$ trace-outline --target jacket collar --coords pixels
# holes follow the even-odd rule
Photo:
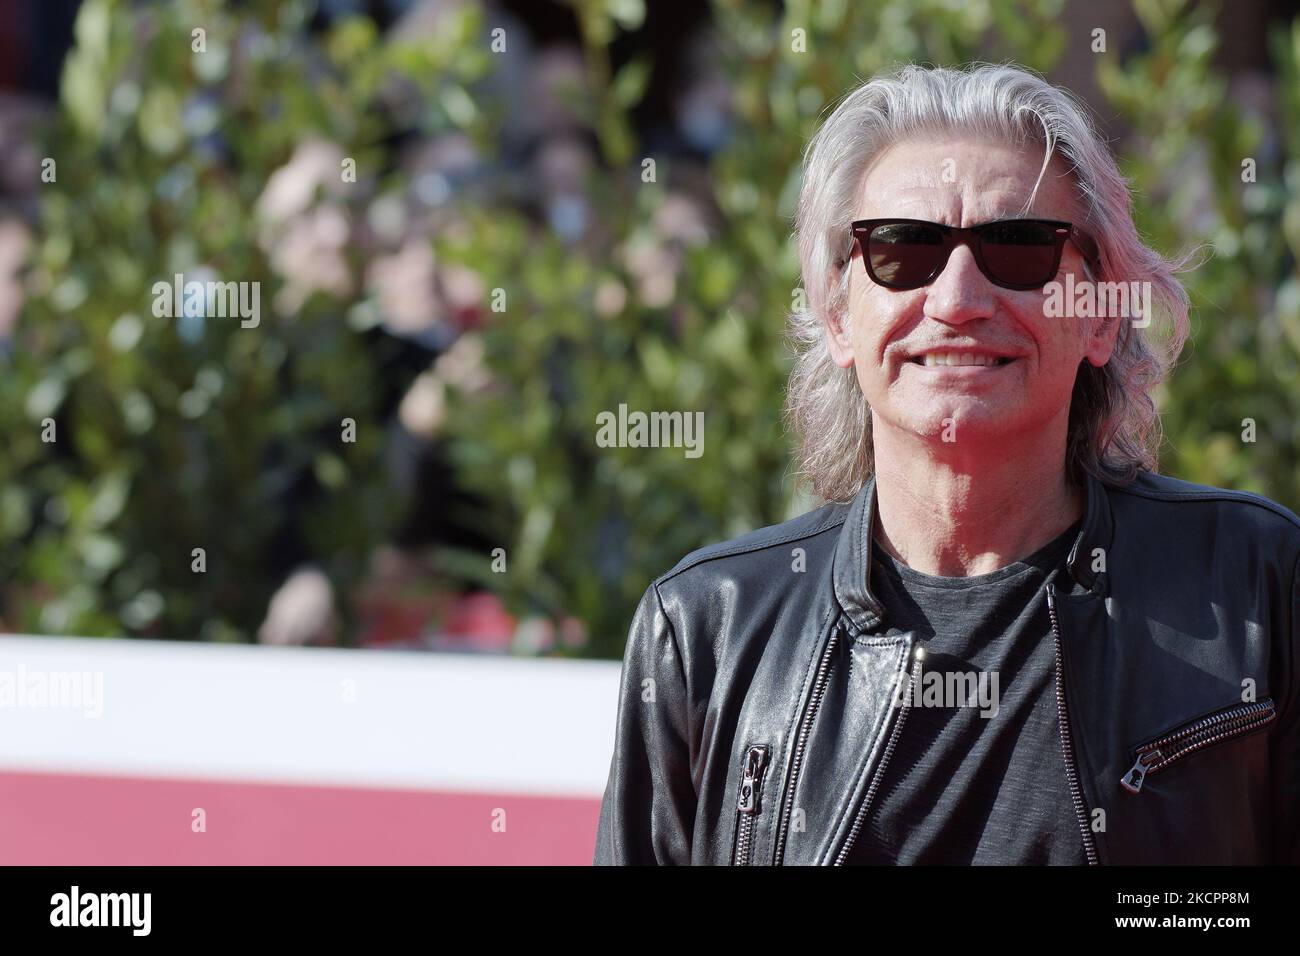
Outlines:
[[[873,532],[877,515],[875,475],[872,475],[852,501],[836,548],[832,571],[833,587],[838,603],[857,629],[863,632],[875,630],[884,621],[884,607],[871,588],[869,571],[872,565],[872,553],[876,545]],[[1081,527],[1067,557],[1067,567],[1072,578],[1089,593],[1101,597],[1109,592],[1108,560],[1113,531],[1111,508],[1106,488],[1100,480],[1088,472],[1086,476],[1085,511]],[[1099,555],[1094,555],[1094,549],[1102,549]],[[1100,565],[1102,570],[1094,570],[1094,564]]]

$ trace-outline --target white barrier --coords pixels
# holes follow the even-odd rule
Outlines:
[[[612,750],[619,663],[374,650],[294,648],[147,641],[0,636],[0,770],[412,788],[443,791],[496,791],[600,798]]]

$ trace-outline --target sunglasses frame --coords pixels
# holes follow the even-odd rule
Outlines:
[[[964,244],[970,249],[982,274],[994,285],[1018,291],[1041,289],[1058,273],[1065,243],[1072,240],[1096,275],[1100,276],[1100,258],[1098,245],[1091,235],[1067,221],[1018,218],[1002,219],[967,227],[956,227],[919,219],[889,217],[854,221],[849,225],[854,244],[861,253],[864,266],[870,278],[879,285],[896,290],[910,290],[925,287],[946,269],[952,252],[958,244]],[[981,235],[989,228],[1012,223],[1047,226],[1054,231],[1054,258],[1051,274],[1041,282],[1028,284],[1004,282],[992,275],[984,259]],[[872,231],[879,226],[898,224],[924,225],[938,230],[943,238],[942,255],[936,268],[921,282],[903,284],[885,281],[877,276],[871,264],[868,245]]]

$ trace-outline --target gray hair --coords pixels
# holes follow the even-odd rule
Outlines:
[[[1070,167],[1085,227],[1099,243],[1101,274],[1092,280],[1151,283],[1150,326],[1145,330],[1123,321],[1113,355],[1104,367],[1081,363],[1071,401],[1067,442],[1067,475],[1081,485],[1087,472],[1112,485],[1128,484],[1140,470],[1156,471],[1162,431],[1152,392],[1168,375],[1188,337],[1189,297],[1176,276],[1191,256],[1171,263],[1141,241],[1133,221],[1128,186],[1082,103],[1035,74],[1016,66],[978,63],[961,70],[908,65],[876,77],[846,95],[810,141],[803,160],[803,184],[795,218],[807,308],[789,314],[790,335],[798,353],[788,386],[785,417],[800,441],[796,474],[825,500],[844,501],[853,498],[874,471],[870,414],[853,369],[834,364],[828,346],[826,316],[844,314],[849,288],[849,226],[858,203],[862,175],[872,159],[891,144],[917,135],[967,133],[1045,149],[1041,180],[1056,150]]]

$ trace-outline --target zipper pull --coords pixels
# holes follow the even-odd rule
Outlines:
[[[753,746],[747,753],[738,806],[738,812],[753,814],[757,809],[758,786],[767,755],[767,748],[762,746]]]
[[[1130,792],[1135,794],[1140,791],[1150,767],[1157,763],[1163,757],[1159,749],[1139,754],[1137,760],[1134,765],[1121,780],[1121,785]]]

